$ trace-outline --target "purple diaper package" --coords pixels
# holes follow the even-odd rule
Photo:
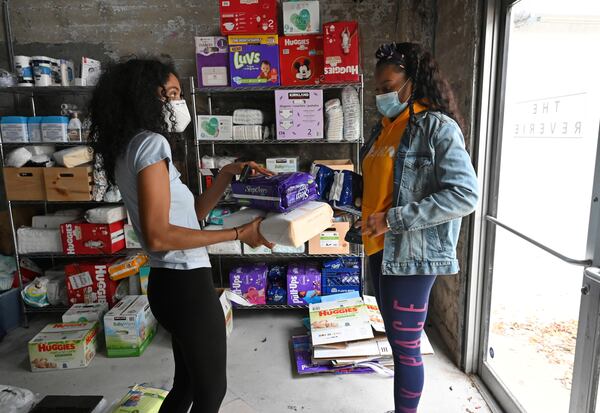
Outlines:
[[[238,181],[232,183],[232,189],[233,197],[237,200],[238,204],[264,210],[282,213],[290,211],[308,202],[318,198],[317,186],[314,179],[310,174],[298,172],[294,173],[280,174],[272,176],[260,176],[248,178],[244,183]]]
[[[195,37],[197,74],[198,87],[229,86],[229,55],[228,43],[226,37]]]
[[[267,281],[268,267],[263,263],[257,263],[259,264],[244,265],[232,269],[230,273],[230,287],[232,292],[243,297],[251,303],[255,305],[261,305],[266,304],[266,297]]]
[[[306,305],[313,297],[321,295],[321,272],[316,264],[310,264],[294,263],[289,265],[287,276],[287,295],[288,305],[298,306],[301,305]]]

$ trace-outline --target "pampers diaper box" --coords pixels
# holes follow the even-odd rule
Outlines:
[[[107,353],[109,357],[122,357],[141,356],[152,340],[157,330],[157,322],[150,309],[147,296],[126,296],[111,310],[104,317],[104,323]]]
[[[323,55],[323,35],[303,35],[301,36],[281,36],[279,42],[280,52],[281,84],[286,86],[319,84],[322,81],[324,60]]]
[[[59,323],[49,324],[38,333],[28,344],[31,369],[33,372],[80,368],[87,367],[96,354],[97,346],[98,322],[85,322],[83,323]]]
[[[319,1],[312,0],[310,1],[286,1],[282,3],[283,15],[284,34],[289,35],[294,35],[312,33],[319,33],[321,29],[320,24],[320,18]]]
[[[323,114],[323,90],[276,90],[275,97],[277,128],[277,140],[285,140],[320,139],[324,139]]]
[[[278,86],[280,83],[279,48],[277,35],[245,35],[241,36],[229,36],[229,50],[231,82],[231,87],[264,86]]]
[[[231,140],[233,137],[233,116],[227,116],[205,115],[199,115],[197,124],[198,128],[197,135],[199,140],[207,139],[210,140]]]

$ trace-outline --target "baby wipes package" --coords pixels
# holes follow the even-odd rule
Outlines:
[[[122,357],[141,356],[152,340],[156,332],[157,326],[157,322],[150,309],[147,296],[143,295],[141,296],[126,296],[111,310],[104,316],[105,334],[107,351],[108,357]]]
[[[104,303],[81,304],[81,303],[72,306],[67,312],[63,314],[62,319],[63,323],[99,322],[102,325],[104,316],[108,309],[108,305]]]

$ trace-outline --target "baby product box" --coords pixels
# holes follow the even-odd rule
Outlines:
[[[78,304],[74,304],[67,312],[63,314],[62,319],[63,323],[72,323],[95,322],[102,323],[104,314],[108,311],[108,307],[107,303],[92,303],[88,304],[80,303]]]
[[[324,24],[324,83],[333,83],[356,82],[360,81],[359,70],[360,55],[359,46],[358,23],[355,21],[335,22]]]
[[[345,239],[346,234],[350,228],[350,222],[334,222],[331,227],[323,231],[316,236],[309,240],[308,249],[310,255],[329,254],[350,254],[350,244]]]
[[[125,225],[124,226],[124,232],[125,236],[126,248],[131,249],[139,249],[143,248],[132,225],[128,224],[127,224]]]
[[[287,275],[287,293],[288,305],[306,305],[313,297],[321,295],[321,272],[315,264],[306,264],[297,263],[289,265]]]
[[[222,35],[243,34],[278,34],[278,0],[220,0],[220,29]]]
[[[281,84],[286,86],[319,84],[322,80],[324,67],[323,46],[323,35],[302,35],[300,36],[282,36],[279,41],[280,51]]]
[[[229,82],[229,78],[228,69],[229,65],[228,54],[229,53],[227,39],[226,37],[195,37],[196,56],[198,87],[228,86]]]
[[[266,158],[266,165],[267,169],[273,172],[278,173],[293,173],[298,172],[299,168],[299,157],[284,157],[280,158]]]
[[[70,304],[85,303],[85,304],[96,303],[106,304],[111,308],[116,302],[115,295],[117,290],[118,282],[110,279],[108,271],[108,267],[112,264],[113,260],[106,260],[96,263],[87,263],[83,262],[67,264],[65,268],[67,291]]]
[[[31,370],[35,372],[54,370],[70,369],[87,367],[96,354],[97,346],[98,322],[84,322],[82,323],[61,323],[49,324],[38,333],[28,344]]]
[[[150,309],[147,296],[126,296],[111,310],[104,317],[104,323],[107,353],[109,357],[122,357],[141,356],[152,340],[157,330],[157,322]]]
[[[280,84],[279,71],[279,56],[278,35],[246,35],[244,36],[229,36],[231,84],[232,87],[263,86],[276,86]]]
[[[264,263],[242,266],[232,269],[230,273],[230,284],[231,292],[241,296],[252,304],[257,304],[259,305],[266,304],[266,292],[268,268]]]
[[[323,126],[323,90],[275,90],[277,129],[277,140],[320,139],[324,139]]]
[[[320,24],[320,20],[319,1],[285,1],[283,4],[283,15],[284,35],[293,35],[313,33],[319,33],[321,29]]]
[[[205,139],[214,140],[231,140],[233,137],[233,127],[232,116],[201,115],[199,115],[197,124],[198,126],[198,131],[197,135],[199,140]]]
[[[93,255],[112,254],[125,248],[124,220],[109,224],[73,223],[67,223],[60,226],[62,244],[64,253],[70,255]]]

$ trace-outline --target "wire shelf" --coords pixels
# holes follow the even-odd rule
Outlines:
[[[8,148],[14,147],[33,146],[69,146],[67,147],[76,146],[85,146],[91,143],[87,141],[73,142],[43,142],[0,142],[0,146],[1,145]]]
[[[224,258],[249,259],[258,258],[262,259],[271,258],[277,259],[282,258],[351,258],[363,258],[364,254],[360,252],[355,254],[354,252],[349,254],[317,254],[297,253],[285,254],[281,253],[263,254],[210,254],[211,257],[220,258]]]
[[[87,205],[105,205],[109,206],[114,205],[123,205],[123,201],[117,202],[93,201],[49,201],[45,200],[33,201],[18,201],[12,200],[14,201],[8,201],[13,205],[73,205],[78,205],[82,204]]]
[[[18,255],[21,257],[35,259],[67,259],[90,260],[100,258],[107,258],[127,256],[127,255],[141,252],[144,250],[138,249],[124,249],[119,251],[112,254],[86,254],[88,255],[79,254],[73,255],[61,253],[19,253]]]
[[[249,145],[256,144],[270,145],[301,144],[350,144],[354,145],[364,143],[363,139],[356,141],[330,141],[323,139],[315,139],[293,140],[214,140],[198,139],[197,142],[199,146],[204,144],[211,145],[228,145],[237,144],[235,145],[245,144]]]
[[[28,313],[63,313],[67,311],[68,311],[69,307],[63,306],[50,306],[38,308],[36,307],[25,306],[25,312]]]
[[[279,310],[283,309],[288,310],[301,310],[308,309],[308,305],[299,305],[297,306],[285,305],[264,305],[242,306],[235,306],[234,309],[247,310]]]
[[[17,94],[33,96],[63,95],[82,94],[89,94],[96,88],[92,86],[64,86],[30,87],[16,86],[14,87],[0,88],[0,93],[9,94]]]
[[[267,92],[279,90],[315,90],[338,89],[342,89],[348,86],[351,86],[359,88],[363,86],[362,82],[357,82],[344,83],[330,84],[306,85],[265,86],[226,87],[211,87],[209,88],[205,87],[192,89],[191,95],[202,94],[227,93],[254,92]]]

